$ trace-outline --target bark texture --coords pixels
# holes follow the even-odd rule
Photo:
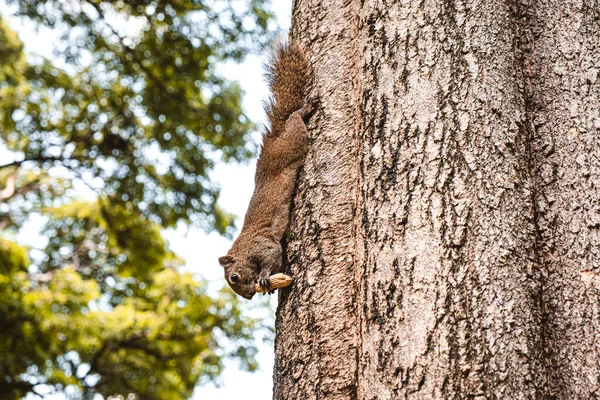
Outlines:
[[[288,270],[295,283],[281,293],[276,325],[275,399],[600,399],[600,3],[596,1],[368,1],[303,0],[294,3],[291,36],[304,43],[313,65],[314,91],[322,106],[310,123],[311,148],[300,178],[287,247]]]

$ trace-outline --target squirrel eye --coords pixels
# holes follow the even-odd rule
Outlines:
[[[235,284],[236,283],[238,283],[239,279],[239,275],[237,274],[232,274],[230,277],[230,281]]]

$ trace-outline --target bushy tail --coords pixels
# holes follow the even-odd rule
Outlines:
[[[266,112],[270,127],[267,131],[267,135],[273,134],[277,135],[284,131],[286,119],[294,112],[300,109],[304,106],[305,98],[311,71],[310,64],[301,46],[292,42],[285,45],[278,45],[267,67],[266,77],[270,87],[271,95],[265,106]]]

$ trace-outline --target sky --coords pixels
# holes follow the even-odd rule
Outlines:
[[[239,370],[236,362],[227,362],[221,378],[220,388],[211,383],[197,388],[192,399],[197,400],[205,399],[236,400],[247,398],[250,390],[253,399],[265,399],[272,398],[272,389],[273,351],[272,344],[258,341],[259,353],[257,357],[259,364],[259,371],[252,373]],[[231,246],[232,242],[214,233],[207,234],[200,230],[181,226],[177,229],[164,231],[164,235],[169,242],[173,251],[186,261],[185,268],[214,282],[222,282],[222,270],[217,261],[218,257],[224,255]],[[253,190],[255,162],[245,164],[218,164],[210,178],[219,183],[222,190],[219,201],[222,208],[239,216],[236,226],[240,226]],[[243,101],[244,110],[251,120],[260,124],[264,123],[265,117],[261,102],[268,97],[267,85],[263,78],[263,64],[267,59],[266,55],[250,55],[242,64],[230,63],[223,66],[222,73],[228,79],[238,81],[244,90],[245,94]],[[52,59],[52,41],[58,37],[50,32],[39,33],[8,19],[9,25],[18,32],[27,52],[39,54]],[[271,8],[276,13],[278,25],[282,30],[282,36],[286,38],[291,16],[291,0],[272,0]],[[17,239],[23,243],[38,247],[46,240],[38,234],[42,221],[32,221],[25,225]],[[9,10],[4,1],[0,0],[0,14],[5,16]],[[269,307],[274,311],[276,307],[276,296],[271,296]],[[63,396],[46,396],[45,400],[63,399]],[[274,323],[272,318],[265,318],[265,324],[270,326]],[[27,399],[40,398],[36,396],[28,396]],[[4,158],[1,150],[0,158]]]

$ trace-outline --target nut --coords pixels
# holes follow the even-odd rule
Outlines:
[[[276,273],[278,274],[271,275],[269,278],[271,290],[272,290],[289,286],[292,282],[292,278],[286,274],[280,273]],[[256,283],[255,288],[258,293],[266,293],[267,291],[263,289]]]

